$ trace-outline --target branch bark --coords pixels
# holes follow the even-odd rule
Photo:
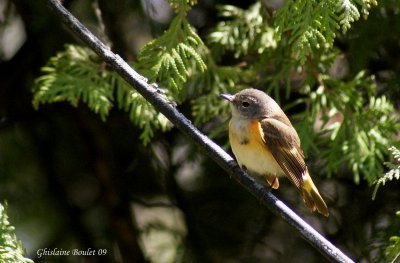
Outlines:
[[[130,67],[119,55],[115,54],[95,36],[68,11],[62,5],[59,0],[47,0],[48,5],[67,27],[87,45],[91,48],[123,78],[159,111],[167,117],[174,125],[211,158],[223,168],[233,178],[257,198],[276,215],[279,216],[291,226],[308,242],[331,262],[353,262],[352,260],[325,238],[303,220],[282,202],[278,199],[266,188],[244,172],[240,168],[233,158],[205,135],[200,132],[193,124],[170,103],[166,100],[159,91],[156,86],[149,84],[146,79]]]

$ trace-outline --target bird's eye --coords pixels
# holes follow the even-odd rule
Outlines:
[[[250,106],[250,103],[246,101],[243,101],[242,104],[243,107],[248,108],[246,107]]]

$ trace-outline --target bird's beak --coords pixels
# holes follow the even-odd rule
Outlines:
[[[232,102],[234,99],[234,95],[228,94],[220,94],[220,97],[230,102]]]

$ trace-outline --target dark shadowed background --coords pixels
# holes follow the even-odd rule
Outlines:
[[[253,196],[241,187],[175,128],[166,132],[156,131],[151,143],[144,146],[140,138],[141,130],[131,123],[126,112],[114,108],[104,122],[82,102],[76,108],[65,102],[41,105],[37,111],[32,106],[32,89],[36,79],[42,74],[40,70],[50,58],[70,43],[80,43],[48,9],[43,1],[1,0],[0,8],[0,200],[7,200],[10,220],[29,257],[38,262],[215,262],[326,262],[323,258],[290,227],[260,204]],[[331,215],[327,219],[306,209],[297,193],[288,181],[281,180],[281,189],[273,192],[321,233],[357,262],[373,262],[384,261],[383,252],[390,235],[399,234],[399,222],[395,222],[395,212],[400,209],[400,184],[397,180],[380,188],[375,201],[371,200],[373,187],[362,179],[356,184],[351,169],[339,162],[340,170],[328,176],[321,168],[321,156],[310,150],[307,160],[317,185],[330,208]],[[345,36],[339,36],[334,45],[345,54],[346,62],[338,62],[338,68],[348,75],[354,75],[362,69],[378,78],[378,93],[387,95],[397,111],[400,97],[399,73],[400,67],[400,24],[399,7],[396,1],[379,1],[379,6],[372,9],[368,19],[357,21]],[[127,60],[135,61],[142,46],[167,29],[173,14],[167,3],[160,1],[98,0],[112,50]],[[204,39],[220,20],[215,5],[227,3],[247,8],[243,1],[223,1],[209,0],[200,2],[188,13],[188,19]],[[96,34],[100,34],[91,1],[67,0],[63,4]],[[204,133],[214,135],[214,140],[229,151],[226,129],[228,114],[197,125]],[[38,258],[37,251],[43,248],[65,250],[107,249],[106,256],[47,256]],[[189,119],[193,119],[190,99],[177,106]],[[303,96],[296,91],[282,101],[287,106]],[[228,52],[220,64],[236,63],[238,59]],[[288,111],[289,118],[297,112],[295,107]],[[383,159],[391,160],[387,152]]]

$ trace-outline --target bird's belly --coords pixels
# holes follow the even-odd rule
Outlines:
[[[249,125],[243,125],[240,127],[230,127],[230,132],[229,132],[231,147],[234,154],[240,166],[245,166],[249,171],[254,172],[260,175],[280,176],[284,176],[284,172],[274,158],[265,144],[261,139],[263,135],[259,130],[258,123],[254,123]]]

